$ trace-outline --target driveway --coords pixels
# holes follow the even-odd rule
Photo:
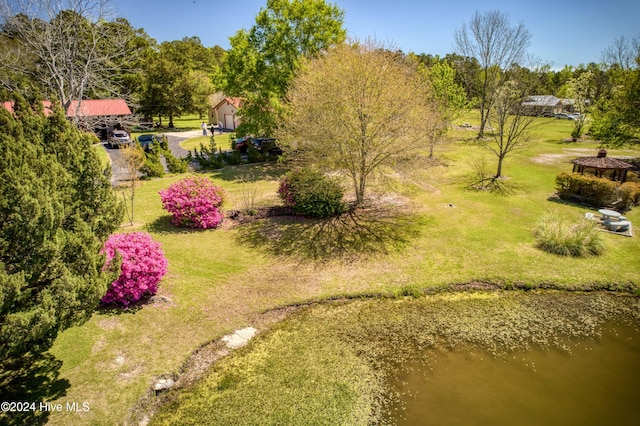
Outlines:
[[[189,152],[180,147],[180,142],[190,138],[202,136],[202,130],[191,130],[193,131],[157,133],[167,135],[168,146],[172,154],[178,158],[185,158]],[[121,153],[120,149],[107,147],[105,141],[103,141],[103,147],[110,156],[112,167],[112,176],[111,181],[113,186],[126,179],[127,174],[126,169],[120,166]],[[220,133],[216,133],[217,136]]]

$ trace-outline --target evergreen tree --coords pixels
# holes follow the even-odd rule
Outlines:
[[[92,147],[95,137],[81,132],[67,121],[61,108],[55,107],[52,115],[45,117],[39,101],[34,108],[21,99],[16,99],[13,114],[0,107],[0,189],[0,361],[0,371],[20,357],[45,351],[50,347],[59,331],[88,319],[114,277],[110,273],[102,271],[104,256],[100,254],[103,243],[121,222],[123,208],[117,202],[110,185],[109,172],[103,169]]]

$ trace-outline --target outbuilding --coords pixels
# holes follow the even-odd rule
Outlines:
[[[235,130],[240,122],[237,116],[237,112],[241,105],[241,98],[233,97],[226,97],[213,107],[211,108],[209,116],[209,122],[214,125],[220,124],[221,122],[224,130]]]

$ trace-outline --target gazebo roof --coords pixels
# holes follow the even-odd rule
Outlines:
[[[634,167],[632,165],[622,161],[614,158],[606,157],[595,156],[593,157],[583,157],[572,160],[572,163],[585,167],[593,168],[601,170],[619,170],[630,169]]]

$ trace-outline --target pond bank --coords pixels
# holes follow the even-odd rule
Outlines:
[[[469,283],[440,289],[437,294],[421,297],[415,289],[405,289],[395,295],[364,295],[310,302],[269,311],[259,316],[252,325],[260,330],[260,336],[246,348],[239,350],[231,357],[220,340],[205,345],[195,352],[175,376],[179,389],[155,397],[155,392],[149,392],[141,403],[131,411],[128,423],[135,424],[151,415],[161,404],[171,404],[179,391],[181,400],[206,401],[215,405],[222,399],[231,398],[226,404],[234,404],[233,399],[253,395],[252,400],[263,400],[266,396],[253,394],[259,390],[244,385],[257,377],[274,379],[262,370],[264,360],[275,356],[273,363],[290,372],[300,392],[288,401],[285,397],[267,403],[273,406],[308,404],[317,388],[301,381],[300,377],[315,376],[315,381],[329,381],[333,387],[325,390],[335,407],[330,419],[313,417],[325,409],[306,414],[312,417],[293,418],[285,416],[288,421],[347,421],[342,416],[347,415],[356,424],[370,417],[380,418],[394,396],[388,394],[387,375],[412,357],[411,352],[424,347],[463,348],[468,345],[479,346],[496,355],[531,345],[557,348],[562,336],[594,336],[605,320],[620,317],[630,318],[636,324],[640,323],[640,309],[638,299],[627,294],[596,291],[585,292],[529,291],[504,291],[498,286],[486,283]],[[311,360],[312,374],[307,371],[310,365],[298,365],[305,356],[289,359],[287,353],[292,351],[316,359],[324,359],[324,367],[319,367]],[[170,420],[175,412],[182,416],[186,408],[184,403],[164,409],[156,420]],[[228,385],[245,396],[225,391]],[[333,363],[336,349],[339,353],[340,364]],[[350,378],[337,384],[332,377]],[[256,364],[256,352],[264,359]],[[233,417],[224,417],[220,421],[232,421]]]

